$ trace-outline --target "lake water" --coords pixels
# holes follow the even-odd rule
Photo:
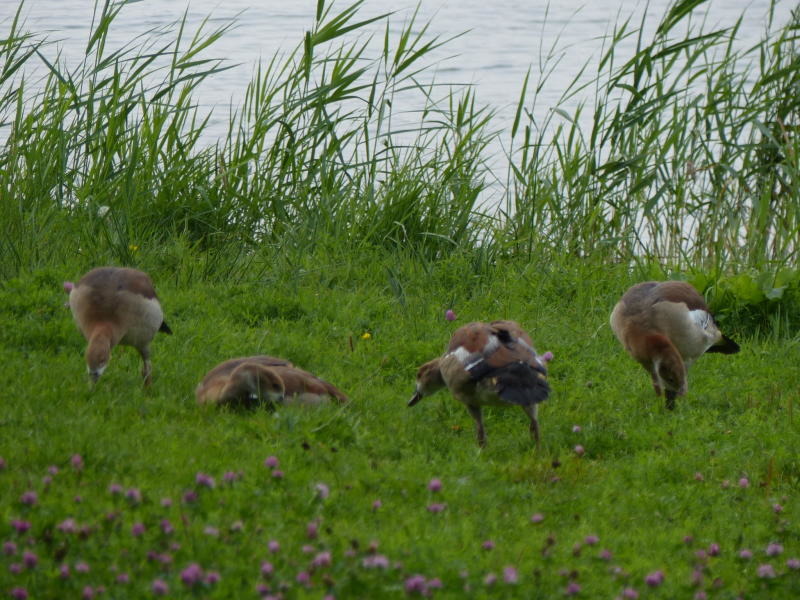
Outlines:
[[[604,2],[561,0],[550,5],[542,0],[422,0],[419,6],[418,24],[430,23],[429,34],[450,37],[466,31],[434,55],[436,81],[474,85],[479,103],[490,105],[499,113],[494,127],[509,127],[527,69],[531,66],[534,79],[544,64],[558,64],[538,100],[537,109],[543,114],[556,103],[585,60],[598,58],[604,39],[615,23],[632,14],[635,24],[640,23],[646,2],[634,0],[608,0]],[[213,109],[208,143],[224,133],[229,105],[239,105],[258,61],[295,48],[313,22],[317,0],[197,0],[185,1],[143,0],[126,5],[113,27],[110,38],[111,46],[122,44],[152,28],[161,27],[186,15],[190,33],[207,17],[213,27],[235,20],[237,27],[222,38],[208,54],[239,65],[204,82],[199,100],[204,109]],[[92,18],[94,0],[28,0],[23,11],[29,31],[49,31],[49,39],[58,39],[66,61],[76,60],[83,52]],[[712,0],[698,11],[694,21],[705,19],[707,32],[713,26],[731,26],[740,15],[745,14],[739,42],[743,48],[759,39],[766,28],[769,0]],[[391,23],[396,30],[413,15],[418,0],[366,0],[359,12],[360,20],[392,11]],[[645,32],[653,32],[669,3],[665,0],[651,0],[644,23]],[[18,6],[16,0],[0,0],[0,22],[9,20]],[[776,5],[776,23],[783,23],[796,3],[783,1]],[[636,42],[631,39],[621,46],[626,57]],[[374,24],[375,35],[382,40],[384,24]],[[349,2],[334,3],[334,11],[345,9]]]

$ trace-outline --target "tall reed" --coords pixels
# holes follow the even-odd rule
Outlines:
[[[594,86],[596,93],[588,109],[586,102],[571,110],[555,106],[545,123],[536,122],[527,106],[536,99],[524,85],[513,131],[515,146],[508,186],[506,242],[521,253],[556,252],[585,256],[594,255],[622,261],[647,260],[687,268],[738,269],[796,262],[800,206],[798,202],[797,121],[800,98],[797,93],[800,68],[796,50],[798,11],[780,31],[750,48],[738,49],[735,44],[740,22],[730,28],[706,32],[697,28],[690,18],[705,0],[679,0],[670,7],[650,41],[627,20],[614,27],[591,83],[576,79],[563,96],[570,97]],[[619,42],[636,35],[634,56],[618,56]]]
[[[794,264],[800,223],[797,194],[798,12],[780,30],[749,49],[734,46],[739,26],[706,32],[692,21],[704,0],[676,0],[649,41],[629,19],[616,24],[589,84],[578,75],[542,123],[532,108],[548,76],[526,78],[511,133],[510,167],[503,207],[486,207],[482,198],[490,176],[486,162],[496,134],[492,110],[482,106],[473,92],[436,83],[429,72],[431,52],[449,41],[431,36],[413,14],[395,33],[388,14],[360,20],[361,0],[337,12],[320,0],[313,23],[292,53],[260,64],[239,105],[229,116],[226,135],[214,143],[207,143],[208,115],[198,110],[197,97],[205,80],[230,66],[211,57],[215,43],[231,25],[188,32],[185,19],[137,38],[121,48],[110,48],[108,34],[127,1],[98,3],[83,57],[74,68],[61,59],[57,45],[23,27],[20,6],[0,47],[0,277],[48,264],[146,263],[203,277],[285,259],[294,262],[316,252],[345,256],[371,248],[405,252],[430,265],[451,253],[471,255],[476,269],[485,272],[500,255],[527,260],[554,255],[628,262],[647,260],[666,265],[721,271]],[[633,56],[621,56],[620,43],[636,38]],[[35,80],[36,66],[47,74]]]
[[[476,106],[473,93],[444,90],[423,80],[429,53],[447,41],[429,37],[413,15],[395,35],[389,28],[388,15],[358,21],[359,1],[337,13],[320,0],[313,26],[293,53],[260,66],[239,109],[230,115],[227,135],[216,144],[201,145],[209,120],[197,108],[196,95],[203,81],[229,66],[208,56],[213,45],[231,26],[187,32],[185,19],[166,30],[154,30],[120,49],[108,50],[108,33],[126,2],[106,2],[96,6],[96,17],[81,63],[74,69],[47,51],[58,51],[42,37],[24,33],[17,17],[2,47],[6,64],[0,84],[0,121],[6,133],[0,153],[3,228],[0,272],[5,276],[79,252],[88,264],[106,261],[135,264],[146,249],[149,256],[181,248],[190,251],[214,251],[205,271],[227,271],[232,260],[266,247],[305,252],[321,239],[337,240],[342,250],[369,247],[403,247],[429,259],[472,246],[480,236],[473,210],[484,183],[483,153],[488,139],[489,112]],[[41,86],[29,87],[23,73],[38,60],[49,70]],[[384,28],[383,44],[375,56],[365,34],[377,25]],[[400,95],[414,111],[398,115],[393,103]]]

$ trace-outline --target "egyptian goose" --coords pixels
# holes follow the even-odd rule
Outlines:
[[[667,409],[674,409],[676,396],[683,395],[687,392],[687,370],[693,361],[706,352],[716,352],[730,354],[739,352],[739,346],[721,333],[703,298],[690,284],[679,281],[653,282],[636,284],[628,290],[614,308],[610,318],[611,328],[625,348],[651,375],[654,388],[657,395],[665,394]]]
[[[149,344],[157,332],[172,333],[166,322],[150,277],[144,272],[132,268],[102,267],[91,270],[74,285],[69,282],[64,283],[65,290],[69,291],[69,305],[77,325],[87,340],[86,361],[92,382],[96,382],[108,365],[112,348],[118,344],[132,346],[137,349],[143,360],[142,374],[145,386],[151,383],[151,366]]]
[[[333,385],[295,366],[283,359],[267,356],[254,356],[229,360],[220,364],[208,372],[196,389],[197,402],[201,404],[212,404],[251,405],[265,399],[269,404],[320,404],[333,398],[341,402],[347,401],[347,397]]]
[[[407,406],[412,406],[425,396],[447,387],[456,399],[463,403],[476,423],[477,441],[480,447],[486,446],[486,436],[482,420],[482,406],[520,406],[530,418],[530,433],[539,446],[539,429],[537,417],[537,405],[548,397],[550,390],[547,380],[546,364],[552,357],[552,353],[537,354],[528,335],[515,321],[495,321],[491,323],[472,322],[455,331],[443,356],[423,364],[417,372],[416,389]]]

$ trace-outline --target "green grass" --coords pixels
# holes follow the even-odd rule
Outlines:
[[[258,582],[293,598],[402,597],[404,580],[415,573],[442,580],[435,597],[487,597],[560,597],[572,579],[581,586],[580,597],[613,598],[628,586],[651,598],[689,597],[703,589],[713,598],[790,598],[800,589],[800,573],[786,568],[786,559],[800,556],[798,482],[796,340],[760,339],[733,329],[743,349],[737,356],[703,356],[690,371],[690,390],[671,414],[653,394],[648,377],[614,340],[606,321],[615,300],[634,279],[621,269],[607,269],[600,278],[590,265],[529,265],[516,261],[498,264],[491,275],[469,278],[469,258],[452,258],[428,273],[415,261],[386,253],[285,269],[242,283],[175,284],[166,271],[153,273],[173,336],[159,336],[153,343],[154,385],[141,388],[137,352],[118,347],[96,389],[89,389],[82,354],[85,344],[65,306],[61,280],[77,278],[81,272],[46,269],[3,283],[0,293],[0,389],[4,389],[0,452],[7,465],[0,473],[0,540],[18,544],[16,556],[0,556],[0,592],[23,586],[35,597],[77,597],[85,586],[104,586],[114,598],[149,597],[153,580],[162,578],[176,597],[255,597]],[[539,349],[556,353],[550,371],[553,394],[540,410],[543,446],[535,452],[522,410],[487,410],[488,448],[479,451],[468,412],[445,392],[407,409],[416,366],[439,353],[459,323],[491,318],[516,318],[530,331]],[[281,355],[335,383],[351,397],[349,405],[234,412],[197,407],[192,392],[204,373],[221,360],[253,352]],[[180,571],[195,561],[222,579],[193,592],[180,582]],[[373,540],[392,566],[385,570],[362,567]],[[308,589],[295,580],[326,549],[333,564],[312,571]],[[37,553],[39,565],[14,576],[9,565],[20,562],[23,549]],[[109,494],[111,483],[142,491],[141,505]],[[62,533],[56,526],[69,517],[87,528],[85,535]],[[667,575],[661,588],[648,589],[643,578],[658,569]],[[276,455],[285,478],[276,481],[263,460]],[[10,526],[14,518],[31,521],[31,532],[18,536]],[[757,576],[758,565],[772,564],[778,576],[768,581]],[[200,471],[216,478],[214,490],[194,484]],[[28,489],[38,492],[38,504],[29,508],[19,500]],[[272,562],[276,573],[268,581],[259,574],[262,561]],[[503,568],[516,567],[519,583],[503,583]],[[771,542],[783,544],[783,554],[769,558],[764,551]],[[698,558],[695,553],[716,543],[720,556]],[[173,557],[167,566],[146,558],[150,551]],[[200,500],[189,505],[181,500],[186,490],[196,490]],[[51,464],[60,468],[48,486],[42,480]],[[314,491],[320,481],[331,488],[324,501]],[[222,482],[227,470],[243,474],[234,484]],[[80,453],[86,466],[77,472],[69,461]],[[318,522],[319,538],[308,539],[307,525]],[[446,307],[458,312],[455,324],[442,318]],[[690,582],[695,567],[704,573],[697,589]],[[442,479],[441,492],[426,489],[431,478]],[[168,519],[176,532],[161,534],[160,520]],[[754,551],[751,562],[736,557],[743,547]],[[430,513],[427,505],[446,502],[443,513]],[[278,539],[281,552],[271,555],[266,543]],[[114,583],[119,571],[130,574],[129,584]],[[147,528],[140,538],[130,532],[136,522]],[[71,566],[68,580],[57,575],[61,564]],[[89,574],[74,571],[80,560],[89,564]],[[483,581],[492,572],[500,579],[490,588]],[[601,539],[594,547],[583,542],[591,534]],[[602,548],[614,553],[609,561],[598,558]],[[534,512],[545,515],[540,525],[530,522]]]
[[[796,17],[751,49],[734,51],[735,30],[678,33],[702,1],[677,1],[651,41],[642,38],[633,57],[617,56],[619,40],[640,33],[626,21],[617,26],[592,85],[596,95],[570,113],[556,106],[542,124],[531,107],[547,76],[523,82],[504,205],[497,213],[478,207],[487,180],[486,151],[494,136],[493,115],[473,93],[422,85],[428,52],[441,43],[412,21],[387,29],[376,57],[358,34],[379,23],[358,21],[358,3],[335,12],[321,0],[308,33],[286,60],[262,64],[218,144],[200,145],[207,123],[194,107],[204,81],[228,65],[212,59],[214,41],[229,29],[186,31],[185,24],[135,40],[119,52],[105,48],[106,36],[124,2],[100,3],[83,62],[69,71],[48,39],[13,19],[0,40],[0,392],[0,541],[9,543],[0,558],[0,596],[22,587],[35,598],[78,597],[87,585],[115,598],[148,597],[159,579],[178,597],[255,597],[259,583],[288,598],[400,598],[414,573],[442,581],[435,597],[559,597],[575,583],[585,598],[614,598],[629,586],[645,597],[792,598],[800,592],[800,572],[789,569],[785,560],[800,556],[796,406],[800,277],[797,270],[797,141],[791,119],[797,107]],[[437,355],[458,323],[512,317],[529,330],[539,349],[553,351],[552,396],[541,409],[542,447],[535,452],[521,411],[487,410],[488,449],[478,450],[468,412],[444,392],[408,409],[416,366]],[[636,280],[687,278],[709,297],[725,330],[742,344],[740,355],[703,357],[691,370],[689,394],[669,413],[654,396],[647,376],[613,339],[606,320],[619,295]],[[82,355],[85,343],[70,319],[61,285],[99,264],[136,265],[154,276],[173,334],[153,343],[154,385],[141,388],[137,353],[119,347],[98,386],[89,389]],[[351,397],[349,405],[236,412],[197,407],[192,392],[204,373],[223,359],[257,353],[280,355],[334,383]],[[195,561],[221,580],[189,591],[179,574]],[[409,100],[418,122],[401,129],[392,110],[399,95]],[[331,551],[331,565],[314,568],[307,588],[296,579],[322,551]],[[44,61],[48,75],[38,87],[26,79],[29,61]],[[109,493],[112,484],[142,492],[141,504]],[[648,589],[643,578],[659,570],[666,574],[662,586]],[[284,477],[276,480],[263,461],[278,456]],[[375,552],[389,561],[386,569],[363,566]],[[590,132],[578,128],[588,102],[593,108]],[[213,490],[197,486],[198,472],[216,478]],[[23,550],[38,555],[35,568],[23,568]],[[503,582],[505,567],[517,569],[518,584]],[[273,577],[259,575],[263,561],[274,563]],[[759,566],[769,564],[777,577],[758,577]],[[32,530],[19,534],[11,524],[29,520]],[[770,543],[783,545],[780,556],[765,555]],[[426,488],[433,477],[443,481],[439,493]],[[460,316],[454,324],[442,317],[449,307]],[[21,499],[30,490],[39,498],[31,507]],[[279,540],[281,551],[270,555],[268,541]],[[318,497],[318,483],[328,485],[330,497]],[[719,556],[697,555],[716,543]],[[74,518],[78,533],[61,531]],[[572,85],[563,99],[583,92]]]

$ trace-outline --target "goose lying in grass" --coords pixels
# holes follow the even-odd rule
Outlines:
[[[537,417],[537,405],[548,397],[550,390],[547,380],[546,364],[552,357],[552,352],[539,355],[534,350],[530,336],[514,321],[495,321],[491,323],[474,322],[467,324],[454,332],[444,355],[422,365],[417,372],[416,391],[407,405],[413,406],[421,399],[447,386],[456,399],[463,403],[476,423],[477,441],[480,447],[486,446],[486,436],[482,420],[482,407],[487,405],[494,406],[520,406],[530,418],[530,431],[538,446],[539,442],[539,427]]]
[[[730,354],[739,352],[739,346],[721,333],[702,296],[688,283],[677,281],[647,282],[635,285],[628,290],[614,308],[610,318],[611,327],[616,336],[633,358],[638,361],[651,376],[656,394],[660,396],[663,390],[668,410],[674,409],[676,396],[683,395],[687,392],[687,370],[694,360],[706,352],[716,352]]]
[[[254,356],[228,360],[220,364],[208,372],[196,389],[197,403],[222,405],[249,406],[262,401],[277,404],[286,404],[291,403],[311,405],[323,403],[333,399],[346,403],[347,397],[333,385],[303,370],[293,366],[290,362],[283,359],[267,356]]]
[[[157,332],[172,333],[166,322],[151,279],[146,273],[132,268],[100,267],[85,274],[76,284],[65,282],[64,287],[69,293],[69,306],[78,327],[88,342],[85,356],[92,383],[97,381],[108,365],[112,348],[118,344],[132,346],[138,350],[143,360],[142,375],[146,386],[152,382],[149,344]]]

